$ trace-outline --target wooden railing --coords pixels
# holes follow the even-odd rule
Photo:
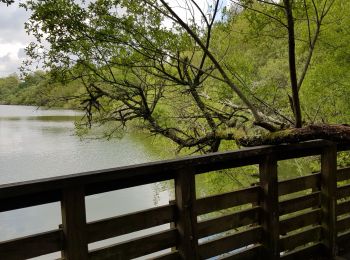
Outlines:
[[[0,242],[0,259],[25,259],[60,251],[63,259],[130,259],[167,249],[168,253],[152,258],[157,259],[204,259],[219,256],[223,259],[307,259],[313,256],[323,256],[334,257],[350,240],[350,184],[341,185],[350,179],[350,168],[337,170],[337,151],[350,150],[350,145],[338,145],[322,139],[298,144],[259,147],[227,152],[98,171],[0,186],[0,212],[60,201],[61,207],[62,223],[58,229],[11,240]],[[175,200],[166,205],[128,214],[86,223],[85,196],[156,182],[174,179]],[[217,170],[240,167],[249,165],[259,165],[260,182],[256,185],[225,193],[197,199],[195,175]],[[321,155],[321,172],[282,181],[278,180],[278,161],[287,159],[303,157]],[[89,251],[88,244],[110,238],[161,225],[170,223],[166,230]],[[224,210],[233,209],[209,218],[197,218],[205,214]]]

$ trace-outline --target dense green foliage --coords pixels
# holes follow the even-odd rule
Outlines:
[[[3,103],[50,104],[46,98],[52,95],[59,106],[65,105],[61,98],[65,96],[87,112],[86,122],[80,128],[107,124],[110,130],[106,136],[119,135],[132,122],[151,132],[165,137],[176,143],[178,147],[207,152],[223,149],[224,140],[236,140],[241,136],[293,127],[300,118],[296,114],[299,100],[304,124],[320,122],[339,123],[350,123],[348,95],[350,91],[350,51],[349,42],[350,20],[349,16],[350,2],[337,0],[229,1],[231,5],[223,6],[220,1],[212,1],[208,7],[203,9],[194,5],[195,1],[184,1],[189,5],[183,9],[201,11],[200,17],[185,18],[177,16],[175,10],[164,1],[122,1],[100,0],[82,4],[78,1],[68,0],[26,1],[25,7],[32,10],[33,14],[26,26],[29,32],[38,39],[26,49],[33,59],[40,59],[50,71],[50,79],[21,88],[22,82],[10,91],[4,90]],[[294,59],[296,76],[294,76],[290,58]],[[288,19],[287,11],[292,11],[293,20]],[[63,83],[51,85],[52,78]],[[22,95],[33,97],[37,100],[26,100]],[[291,9],[286,8],[291,3]]]
[[[79,104],[75,98],[81,90],[81,83],[71,82],[68,87],[63,85],[60,83],[50,81],[50,76],[41,71],[37,71],[28,75],[22,80],[15,74],[6,77],[0,78],[0,104],[25,105],[41,106],[46,107],[51,107],[74,108],[79,109]]]

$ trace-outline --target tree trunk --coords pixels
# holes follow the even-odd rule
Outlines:
[[[245,146],[272,145],[276,145],[284,143],[294,143],[312,140],[317,139],[322,139],[344,143],[342,142],[350,143],[350,125],[337,125],[317,124],[315,125],[310,125],[302,128],[298,128],[283,130],[262,136],[244,137],[237,140],[240,145]]]
[[[295,41],[294,26],[294,19],[290,0],[284,0],[285,10],[288,23],[288,35],[289,63],[290,77],[292,93],[293,106],[293,110],[295,118],[295,127],[298,128],[302,127],[302,118],[300,104],[298,89],[298,83],[296,69]]]

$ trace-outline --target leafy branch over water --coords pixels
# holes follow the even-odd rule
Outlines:
[[[40,60],[50,72],[50,77],[67,86],[66,99],[86,111],[85,121],[79,126],[88,128],[92,125],[112,124],[117,132],[136,124],[153,134],[164,136],[178,145],[179,149],[189,149],[205,153],[222,149],[222,143],[257,135],[269,133],[315,123],[349,123],[349,104],[345,98],[350,91],[349,82],[349,18],[347,14],[350,9],[348,1],[330,0],[278,1],[212,1],[204,6],[193,0],[179,2],[181,7],[172,5],[172,1],[155,1],[151,0],[127,1],[100,0],[86,3],[70,0],[25,1],[22,6],[34,12],[26,25],[27,31],[37,39],[26,49],[32,60]],[[45,91],[52,92],[49,85]]]

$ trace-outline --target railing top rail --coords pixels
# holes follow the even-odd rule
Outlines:
[[[270,146],[262,146],[242,149],[233,151],[221,152],[205,155],[186,157],[178,159],[167,160],[128,166],[74,174],[42,179],[30,181],[0,185],[0,205],[5,201],[9,201],[7,206],[0,206],[0,212],[6,210],[58,201],[60,200],[62,190],[68,187],[84,187],[86,195],[90,195],[154,182],[172,179],[175,173],[181,169],[191,167],[197,174],[221,169],[237,167],[259,163],[267,154],[273,154],[277,160],[281,160],[306,156],[316,155],[321,153],[321,149],[334,143],[324,140],[315,140],[306,142],[294,144]],[[26,202],[22,201],[16,206],[14,201],[18,202],[19,198],[24,198],[29,195],[34,200]],[[348,145],[343,145],[342,149],[350,149]]]

